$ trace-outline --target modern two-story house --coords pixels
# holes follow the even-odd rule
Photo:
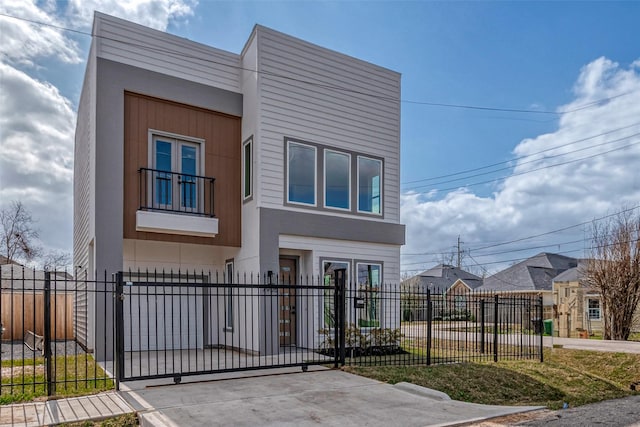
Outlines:
[[[321,277],[338,268],[346,268],[349,283],[400,282],[400,246],[405,242],[405,228],[400,222],[399,184],[400,170],[400,75],[395,72],[257,25],[240,53],[231,53],[96,12],[93,28],[93,37],[79,106],[75,145],[74,184],[74,264],[92,278],[97,272],[137,270],[253,272]],[[92,330],[100,330],[100,314],[87,324],[86,343],[90,348]]]

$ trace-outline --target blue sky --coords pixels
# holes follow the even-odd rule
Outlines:
[[[640,2],[449,2],[351,1],[319,2],[144,0],[128,2],[92,0],[63,2],[22,0],[0,5],[0,13],[90,32],[91,13],[95,9],[229,51],[240,52],[253,26],[257,23],[402,73],[402,100],[553,112],[576,108],[598,99],[627,94],[610,102],[569,115],[543,114],[449,108],[402,102],[402,210],[408,238],[403,253],[403,270],[410,273],[446,259],[459,234],[470,252],[465,262],[472,271],[486,274],[518,258],[545,250],[582,256],[587,245],[585,226],[489,250],[480,248],[584,222],[640,201],[640,185],[635,170],[640,151],[636,146],[605,155],[613,136],[590,139],[582,146],[606,144],[578,154],[559,151],[541,155],[534,153],[627,126],[620,138],[639,132],[640,112],[640,50]],[[0,205],[17,198],[24,199],[38,217],[43,246],[54,250],[72,250],[72,153],[76,111],[90,37],[0,16],[0,97],[5,105],[15,105],[17,109],[0,111],[0,143],[6,155],[0,166]],[[416,183],[412,181],[454,173],[508,160],[508,170],[435,185],[444,179]],[[429,192],[434,189],[452,188],[508,175],[510,179],[449,191]],[[594,158],[536,172],[532,169],[593,154]],[[50,126],[24,126],[25,116],[49,122]],[[514,158],[530,154],[537,162],[526,164]],[[63,166],[52,168],[47,165],[52,159]]]

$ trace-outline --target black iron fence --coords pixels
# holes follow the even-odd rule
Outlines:
[[[215,178],[166,171],[146,168],[139,168],[139,182],[140,210],[178,212],[203,216],[214,217],[214,188]]]
[[[16,265],[0,265],[0,317],[2,325],[0,384],[0,403],[4,403],[60,394],[91,393],[114,388],[112,363],[113,355],[105,353],[113,350],[112,311],[112,303],[115,287],[112,278],[90,280],[80,277],[74,278],[66,273],[35,271]]]
[[[15,266],[0,266],[2,289],[0,296],[0,317],[5,328],[2,338],[2,370],[0,374],[0,402],[46,395],[95,391],[118,387],[119,382],[153,378],[171,378],[178,383],[184,376],[280,367],[301,367],[304,371],[310,365],[427,365],[443,363],[513,359],[542,359],[542,299],[535,296],[512,296],[475,292],[418,292],[405,290],[400,285],[346,284],[346,272],[338,269],[329,277],[302,278],[198,272],[122,272],[93,281],[60,273],[38,272]]]

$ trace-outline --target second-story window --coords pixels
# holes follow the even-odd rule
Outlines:
[[[350,168],[351,156],[348,154],[330,150],[325,150],[324,166],[325,206],[327,207],[350,210],[350,185],[351,177]]]
[[[357,175],[358,183],[358,211],[375,214],[382,214],[382,201],[382,189],[381,185],[382,181],[382,163],[379,159],[374,159],[362,156],[358,156],[358,171]]]
[[[291,141],[288,141],[287,148],[287,202],[308,205],[316,206],[316,158],[317,152],[316,147]]]
[[[152,140],[153,148],[153,163],[152,186],[154,190],[154,202],[156,208],[179,211],[198,211],[199,197],[200,192],[197,177],[200,172],[200,143],[159,135],[154,135]]]

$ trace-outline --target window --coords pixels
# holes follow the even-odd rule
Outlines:
[[[198,177],[200,170],[201,143],[160,135],[152,135],[152,148],[153,170],[151,176],[151,185],[153,189],[154,207],[162,209],[191,212],[197,212],[202,189],[198,188]]]
[[[358,185],[358,212],[363,212],[377,214],[382,214],[381,203],[382,164],[381,160],[358,156],[358,171],[357,175]]]
[[[229,331],[233,330],[233,287],[230,286],[225,289],[225,329]],[[225,275],[226,283],[231,284],[233,283],[234,266],[233,261],[227,261],[225,264]]]
[[[600,301],[597,299],[588,299],[588,316],[589,320],[600,320],[601,318]]]
[[[250,199],[252,195],[252,140],[250,137],[243,145],[243,199],[246,200]]]
[[[350,210],[350,186],[351,176],[350,169],[351,155],[329,150],[325,150],[324,166],[325,200],[325,207],[327,207]]]
[[[358,297],[364,301],[364,307],[357,310],[357,322],[359,327],[380,327],[380,300],[379,296],[382,273],[382,268],[381,264],[357,263],[357,271]]]
[[[316,206],[316,147],[293,142],[289,141],[287,147],[288,154],[287,173],[287,201],[291,203],[296,203]]]
[[[331,286],[335,286],[335,271],[341,269],[345,269],[345,283],[349,284],[349,262],[341,261],[334,261],[326,260],[322,262],[322,266],[324,285],[328,287]],[[333,328],[335,325],[335,317],[334,294],[332,289],[328,289],[324,291],[323,311],[324,327],[329,328]]]

